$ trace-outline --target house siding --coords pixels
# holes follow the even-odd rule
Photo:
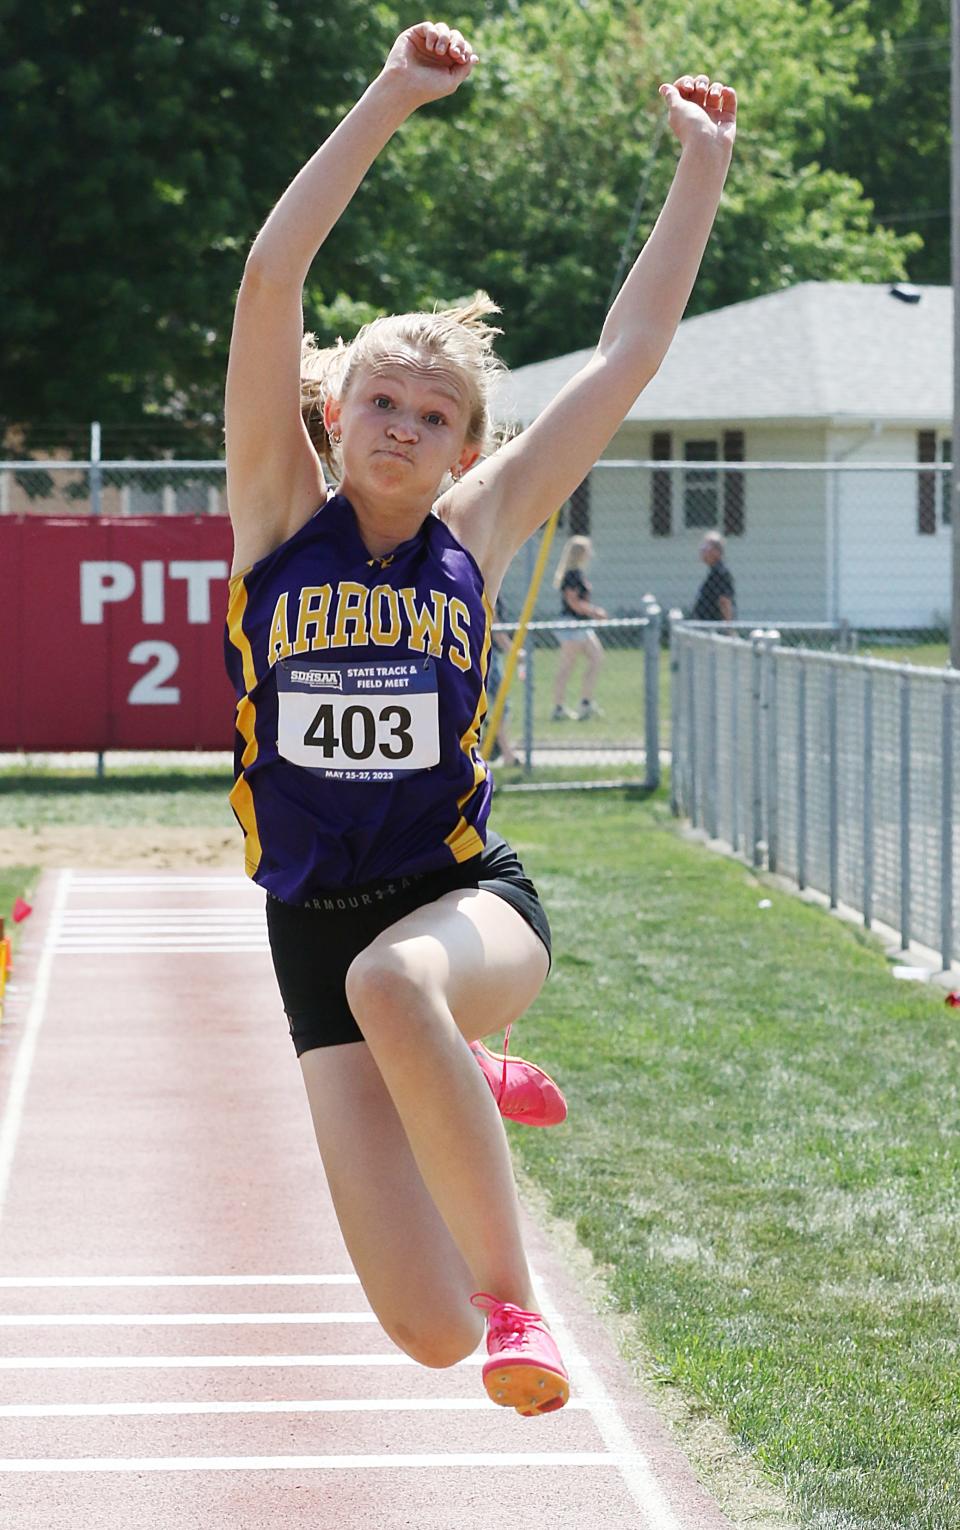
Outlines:
[[[684,524],[683,469],[672,469],[671,533],[661,534],[662,519],[654,513],[655,479],[664,470],[597,466],[591,475],[590,502],[594,557],[589,573],[595,599],[613,615],[643,614],[642,595],[652,593],[663,608],[690,609],[706,570],[697,556],[704,528]],[[827,592],[826,523],[826,475],[816,469],[810,473],[771,472],[743,474],[744,534],[727,538],[727,559],[736,583],[739,616],[748,621],[823,621],[826,616]],[[810,461],[814,468],[823,460],[824,429],[748,427],[743,430],[746,460]],[[607,460],[650,460],[653,430],[629,423],[622,426],[603,455]],[[715,439],[721,444],[724,431],[742,428],[735,422],[692,424],[671,429],[673,457],[682,459],[685,441]],[[559,615],[559,600],[550,580],[568,530],[569,507],[559,530],[535,611],[544,620]],[[521,555],[509,572],[503,590],[505,608],[516,617],[526,588],[530,555]],[[722,493],[718,497],[718,522],[722,523]]]
[[[917,521],[918,479],[915,472],[837,473],[838,598],[841,612],[853,625],[891,627],[944,627],[949,625],[951,548],[950,529],[942,524],[939,478],[935,498],[936,527],[933,533],[921,532]],[[863,431],[833,431],[828,442],[831,455],[848,461],[917,463],[917,429],[886,429],[875,435],[865,436]],[[949,430],[939,430],[938,436],[949,435]]]

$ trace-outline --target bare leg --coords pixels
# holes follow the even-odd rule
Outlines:
[[[568,639],[561,642],[560,651],[555,678],[554,693],[554,706],[564,706],[564,699],[568,682],[573,665],[581,646],[579,639]]]
[[[604,649],[595,633],[591,633],[585,642],[581,645],[585,654],[586,662],[582,693],[582,700],[592,700],[598,673],[604,659]]]
[[[498,1030],[529,1006],[542,984],[548,966],[545,949],[517,912],[490,892],[467,891],[450,894],[397,922],[357,957],[348,974],[347,995],[367,1043],[312,1051],[301,1058],[319,1142],[345,1240],[371,1305],[394,1340],[424,1364],[447,1365],[474,1349],[484,1328],[481,1315],[469,1307],[469,1294],[479,1288],[528,1308],[535,1303],[520,1235],[518,1206],[506,1138],[495,1101],[466,1043]]]
[[[501,757],[503,765],[512,765],[516,763],[516,756],[509,738],[505,724],[501,722],[496,741],[501,751]]]
[[[515,909],[489,892],[471,890],[450,894],[398,921],[356,958],[347,975],[347,993],[351,1008],[394,1102],[426,1186],[478,1286],[505,1301],[529,1306],[533,1294],[519,1231],[519,1213],[508,1147],[499,1111],[467,1044],[517,1018],[537,994],[549,965],[544,947]]]
[[[483,1315],[469,1305],[469,1297],[477,1287],[424,1184],[396,1110],[367,1045],[362,1042],[307,1051],[300,1059],[320,1152],[344,1242],[367,1297],[387,1335],[423,1366],[450,1366],[474,1350],[483,1333]]]

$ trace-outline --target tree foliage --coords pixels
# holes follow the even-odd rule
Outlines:
[[[311,268],[305,294],[305,322],[324,336],[348,335],[375,313],[452,300],[482,285],[504,307],[505,357],[515,365],[594,343],[602,323],[636,206],[641,216],[625,252],[632,261],[650,230],[672,179],[678,149],[664,128],[658,82],[699,67],[738,86],[741,129],[723,203],[689,312],[712,308],[809,278],[871,281],[904,276],[919,239],[878,226],[860,182],[881,202],[902,172],[892,124],[885,131],[886,170],[868,163],[875,14],[889,30],[935,0],[706,0],[678,16],[616,0],[464,0],[455,19],[476,41],[482,64],[458,95],[417,113],[380,158]],[[50,423],[102,418],[142,453],[151,439],[172,444],[176,420],[190,423],[195,438],[186,449],[216,451],[232,308],[248,245],[286,185],[372,78],[398,29],[422,17],[410,2],[359,7],[347,0],[208,0],[114,3],[97,0],[9,0],[0,10],[5,148],[0,180],[7,215],[0,233],[0,340],[4,357],[0,428],[27,421],[26,444]],[[916,149],[931,165],[943,148],[933,125]]]
[[[2,423],[101,419],[145,424],[161,415],[193,418],[219,414],[232,305],[247,248],[283,187],[361,91],[396,31],[393,13],[384,8],[267,0],[131,0],[14,0],[0,16],[0,96],[6,101],[0,190],[7,213],[0,236],[0,339],[3,361]],[[348,284],[359,253],[348,238],[338,238],[338,255]]]
[[[854,112],[859,61],[872,45],[860,0],[839,21],[825,0],[702,0],[689,27],[671,16],[648,21],[630,5],[552,0],[528,5],[481,28],[478,50],[485,64],[470,83],[475,95],[469,114],[439,124],[426,113],[409,124],[394,156],[395,172],[417,187],[429,162],[433,186],[456,188],[443,218],[434,193],[428,238],[432,291],[461,291],[475,283],[485,287],[504,305],[507,360],[527,362],[592,344],[602,324],[639,187],[647,183],[638,231],[628,255],[632,261],[652,227],[676,167],[677,147],[671,136],[657,137],[663,111],[656,89],[661,80],[700,69],[738,85],[741,125],[724,199],[689,310],[693,314],[807,279],[874,281],[906,275],[906,257],[918,241],[874,226],[857,182],[837,171],[821,168],[825,121],[842,108]]]

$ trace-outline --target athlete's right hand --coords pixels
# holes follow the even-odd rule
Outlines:
[[[479,59],[461,33],[441,23],[424,22],[409,28],[397,38],[385,63],[383,74],[409,94],[415,106],[453,94],[469,76]]]

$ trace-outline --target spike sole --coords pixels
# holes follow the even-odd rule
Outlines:
[[[532,1363],[508,1364],[501,1363],[484,1367],[483,1380],[488,1396],[496,1405],[513,1407],[524,1416],[532,1416],[555,1411],[564,1406],[569,1397],[569,1383],[564,1376],[544,1366]]]

